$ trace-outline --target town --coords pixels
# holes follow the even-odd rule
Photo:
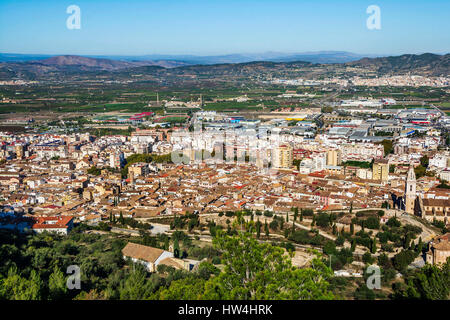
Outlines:
[[[181,231],[201,247],[209,244],[220,229],[230,234],[237,231],[255,230],[260,241],[278,241],[294,254],[293,264],[301,268],[307,266],[314,256],[309,250],[317,249],[327,255],[336,278],[359,278],[364,272],[365,264],[374,260],[393,259],[391,279],[402,276],[400,272],[406,268],[420,268],[426,264],[437,265],[444,263],[450,255],[449,229],[450,217],[450,156],[448,136],[449,117],[435,106],[390,109],[397,101],[387,97],[379,100],[359,99],[339,101],[331,108],[281,108],[252,116],[200,110],[175,123],[153,122],[160,117],[153,112],[119,116],[120,121],[102,117],[90,122],[100,126],[135,126],[127,135],[114,134],[97,136],[88,132],[63,133],[58,128],[68,125],[64,120],[54,123],[51,132],[1,132],[1,189],[2,205],[0,228],[21,233],[54,233],[68,236],[76,226],[84,225],[88,233],[113,234],[130,238],[167,236],[164,247],[148,246],[131,241],[122,250],[123,257],[144,265],[149,272],[157,272],[157,266],[164,266],[191,272],[198,269],[202,260],[189,254],[189,245],[181,246],[173,239]],[[394,230],[400,226],[405,227],[403,236]],[[407,252],[418,252],[405,258]],[[178,103],[166,102],[169,107]],[[288,95],[298,94],[289,90]],[[201,109],[201,101],[195,105]]]

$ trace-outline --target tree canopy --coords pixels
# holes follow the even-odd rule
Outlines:
[[[312,267],[300,269],[293,267],[289,256],[282,248],[265,243],[260,243],[255,239],[251,238],[249,234],[242,234],[232,237],[221,234],[213,240],[215,248],[223,252],[224,271],[206,283],[204,298],[211,299],[289,299],[333,299],[334,297],[329,288],[328,280],[332,274],[331,270],[317,257],[312,260]]]

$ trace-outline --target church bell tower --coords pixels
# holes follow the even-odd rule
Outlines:
[[[415,166],[411,165],[408,172],[405,187],[405,211],[410,214],[414,214],[414,210],[415,200],[417,196],[416,191],[416,176],[414,171],[414,167]]]

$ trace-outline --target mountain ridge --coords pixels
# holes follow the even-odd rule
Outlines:
[[[255,74],[272,70],[276,71],[281,69],[290,70],[297,68],[308,68],[312,71],[325,67],[329,68],[335,66],[364,68],[375,72],[379,75],[392,74],[413,74],[433,76],[448,76],[450,72],[450,54],[442,55],[427,53],[421,55],[407,54],[403,55],[373,58],[366,57],[358,60],[344,63],[314,63],[306,61],[297,61],[295,56],[292,61],[251,61],[239,63],[195,64],[173,60],[126,61],[101,58],[94,58],[72,55],[54,56],[49,58],[24,62],[6,62],[0,63],[0,79],[10,79],[14,78],[25,79],[38,79],[50,74],[73,74],[87,72],[100,72],[115,73],[125,71],[125,73],[134,72],[152,73],[157,69],[160,77],[169,74],[176,75],[196,74],[221,75],[226,76],[232,74]]]
[[[393,56],[374,58],[364,58],[357,61],[345,63],[347,66],[372,67],[378,72],[383,74],[390,73],[404,73],[413,70],[420,73],[436,75],[449,75],[450,71],[450,54],[440,55],[428,53],[418,55],[410,54],[406,54],[398,56]]]

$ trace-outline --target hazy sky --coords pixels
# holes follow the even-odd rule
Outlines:
[[[210,0],[99,0],[0,0],[0,52],[19,53],[118,55],[169,54],[193,54],[202,55],[240,53],[258,53],[270,51],[285,52],[298,52],[328,50],[348,51],[369,54],[393,54],[430,52],[439,53],[450,53],[450,0],[444,0],[394,0],[382,1],[348,0],[310,1],[266,0],[228,0],[224,1]],[[369,30],[366,26],[367,15],[366,8],[370,5],[378,5],[381,10],[381,30]],[[67,15],[66,10],[69,5],[78,5],[81,10],[81,30],[69,30],[66,26]]]

